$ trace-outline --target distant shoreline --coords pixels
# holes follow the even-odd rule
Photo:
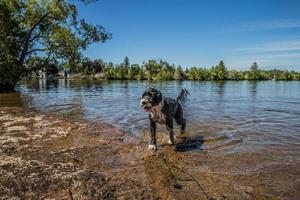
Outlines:
[[[177,82],[186,81],[206,82],[220,82],[225,81],[223,82],[230,81],[238,81],[236,82],[243,81],[251,81],[249,82],[256,81],[300,81],[300,79],[293,80],[287,79],[254,79],[256,80],[250,79],[242,79],[238,80],[234,79],[214,80],[191,80],[187,79],[179,80],[171,79],[173,80],[148,80],[142,79],[144,80],[130,79],[112,79],[112,80],[89,76],[89,77],[83,76],[85,75],[75,74],[77,75],[73,75],[68,78],[64,78],[63,76],[56,76],[52,77],[42,78],[33,77],[29,79],[24,79],[20,82],[26,81],[43,80],[87,80],[92,81],[90,80],[99,81],[146,81],[155,82],[174,81],[179,81]]]

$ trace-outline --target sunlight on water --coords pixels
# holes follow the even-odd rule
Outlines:
[[[205,141],[200,149],[217,151],[218,150],[231,152],[238,151],[254,151],[264,148],[277,148],[288,151],[300,151],[300,82],[277,82],[273,81],[251,82],[244,81],[238,82],[231,81],[223,82],[194,82],[190,81],[180,82],[158,82],[120,81],[108,82],[56,80],[42,80],[19,85],[17,89],[18,93],[1,94],[1,106],[24,106],[33,108],[43,111],[56,112],[61,114],[85,119],[94,123],[101,122],[107,122],[126,131],[130,134],[140,137],[149,131],[147,114],[139,107],[139,100],[144,90],[150,86],[159,88],[165,96],[177,97],[181,88],[187,88],[191,94],[189,100],[184,107],[184,112],[187,119],[187,131],[189,135],[203,136]],[[165,127],[159,127],[160,132],[166,133]]]

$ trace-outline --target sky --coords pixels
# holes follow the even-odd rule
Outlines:
[[[189,67],[195,66],[202,67],[211,67],[223,59],[228,69],[246,70],[256,60],[260,69],[271,69],[276,68],[300,71],[300,0],[212,0],[208,1],[202,0],[100,0],[86,6],[82,3],[77,2],[79,17],[93,24],[99,24],[105,27],[108,32],[112,33],[112,39],[102,43],[92,44],[83,54],[93,59],[100,58],[106,62],[111,61],[115,63],[123,62],[125,55],[129,57],[131,64],[136,63],[140,64],[150,59],[162,59],[174,64]]]

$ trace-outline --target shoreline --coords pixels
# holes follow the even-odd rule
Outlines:
[[[198,80],[186,79],[178,80],[174,79],[162,80],[154,80],[140,79],[142,80],[134,79],[109,79],[99,78],[98,76],[94,77],[86,77],[76,74],[75,75],[68,78],[65,78],[61,76],[57,76],[44,78],[40,78],[32,77],[28,79],[23,79],[19,81],[17,85],[23,82],[33,81],[48,80],[52,81],[53,80],[61,80],[80,81],[106,81],[110,82],[117,81],[138,81],[161,82],[166,82],[175,81],[182,82],[186,81],[199,82],[224,82],[228,81],[239,82],[245,81],[252,82],[274,81],[280,82],[281,81],[289,82],[296,81],[296,82],[300,81],[299,79],[231,79],[211,80]]]
[[[149,151],[144,143],[121,130],[105,123],[93,124],[58,116],[55,114],[38,112],[16,107],[0,107],[0,199],[283,199],[293,199],[300,195],[296,188],[299,183],[291,181],[289,177],[276,181],[281,172],[297,169],[297,162],[295,167],[281,165],[263,169],[258,169],[248,174],[245,166],[254,165],[261,160],[253,160],[254,154],[242,154],[222,155],[206,151],[194,151],[184,150],[192,145],[199,145],[200,141],[194,138],[172,147],[168,146],[160,146],[157,152]],[[295,171],[300,175],[300,170]]]
[[[128,179],[123,172],[134,175],[133,171],[135,167],[139,166],[141,158],[139,154],[135,152],[140,148],[134,138],[130,138],[122,131],[107,124],[98,125],[94,127],[83,122],[74,122],[69,119],[59,117],[55,115],[26,110],[19,108],[0,108],[1,145],[0,164],[0,199],[14,198],[19,199],[95,199],[93,198],[113,199],[123,195],[134,198],[142,197],[144,194],[151,199],[156,199],[157,195],[151,188],[135,183],[134,178]]]

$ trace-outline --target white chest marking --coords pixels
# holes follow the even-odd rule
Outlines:
[[[166,122],[166,118],[164,113],[160,110],[162,110],[162,105],[163,107],[162,103],[159,103],[159,105],[153,107],[150,111],[150,115],[152,119],[156,122],[160,124],[164,124]]]

